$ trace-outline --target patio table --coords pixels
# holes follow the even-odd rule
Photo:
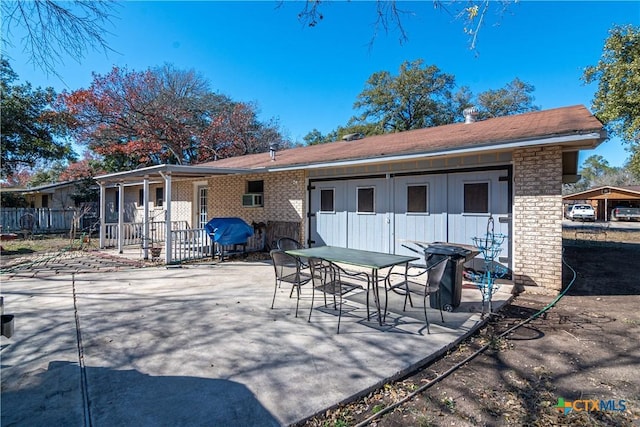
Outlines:
[[[349,248],[330,246],[319,246],[317,247],[287,250],[285,252],[293,256],[311,258],[320,258],[332,262],[362,267],[371,269],[371,274],[373,285],[374,301],[375,301],[379,324],[382,325],[381,306],[379,296],[379,270],[390,267],[389,274],[394,266],[404,264],[406,268],[410,262],[420,259],[419,257],[400,255]]]

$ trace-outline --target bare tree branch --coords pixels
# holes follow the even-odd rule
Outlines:
[[[20,45],[29,56],[30,62],[46,73],[58,76],[57,67],[64,64],[65,57],[69,57],[80,63],[89,50],[113,51],[104,37],[111,34],[106,28],[107,24],[111,24],[114,17],[113,12],[116,4],[115,0],[102,0],[65,2],[52,0],[8,1],[3,0],[1,8],[3,19],[2,25],[3,41],[11,46]],[[16,27],[25,32],[18,41],[13,39]]]

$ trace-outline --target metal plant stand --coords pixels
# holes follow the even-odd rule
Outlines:
[[[481,253],[484,259],[484,271],[480,273],[472,273],[471,278],[482,294],[482,315],[483,317],[488,306],[488,313],[492,313],[492,296],[500,289],[500,284],[495,282],[496,278],[502,277],[507,273],[507,269],[495,261],[502,250],[501,246],[507,236],[494,233],[494,221],[492,216],[488,221],[486,235],[483,237],[476,237],[472,238],[476,246]]]

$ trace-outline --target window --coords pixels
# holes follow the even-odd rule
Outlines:
[[[335,194],[334,189],[320,189],[320,212],[335,212],[335,205],[334,207],[335,200],[334,198]]]
[[[47,194],[43,194],[41,199],[42,203],[42,208],[48,208],[48,204],[49,198]]]
[[[412,213],[428,213],[428,185],[408,185],[407,188],[407,212]]]
[[[141,207],[144,205],[144,191],[143,189],[139,189],[138,200],[138,206]]]
[[[257,180],[255,181],[247,181],[247,193],[263,193],[264,191],[264,181],[262,180]]]
[[[464,183],[464,213],[489,213],[489,182],[480,182],[478,183]]]
[[[163,205],[163,198],[164,196],[163,191],[163,187],[157,187],[155,191],[155,207],[162,207]]]
[[[207,212],[207,207],[208,191],[207,187],[198,187],[198,228],[204,228],[209,219]]]
[[[374,187],[365,187],[357,189],[357,213],[375,213],[374,206]]]

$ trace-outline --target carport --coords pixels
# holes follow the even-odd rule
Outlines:
[[[640,205],[640,186],[627,186],[623,187],[603,186],[568,195],[563,197],[563,205],[571,204],[582,201],[592,204],[596,210],[596,219],[600,219],[605,221],[609,221],[611,216],[611,211],[620,204],[629,205]]]

